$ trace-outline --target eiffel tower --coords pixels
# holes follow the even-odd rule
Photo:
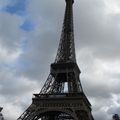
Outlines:
[[[34,98],[32,99],[32,103],[28,108],[17,120],[94,120],[94,119],[91,112],[91,105],[84,93],[81,84],[79,77],[79,76],[81,72],[77,64],[76,60],[75,51],[74,39],[73,18],[73,6],[74,0],[65,0],[66,4],[65,14],[64,19],[61,37],[59,45],[58,50],[54,63],[52,63],[50,68],[50,73],[44,85],[39,94],[34,94]]]

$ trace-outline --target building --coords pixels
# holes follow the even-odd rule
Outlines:
[[[0,109],[0,120],[4,120],[4,118],[1,112],[3,108],[1,106]]]

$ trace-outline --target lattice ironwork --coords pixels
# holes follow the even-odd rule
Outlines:
[[[66,8],[65,13],[63,25],[61,36],[60,43],[58,49],[57,55],[55,61],[55,63],[62,62],[76,62],[75,51],[74,38],[74,34],[73,30],[74,32],[73,25],[73,6],[72,8],[73,1],[71,0],[66,0],[67,4],[66,3]]]
[[[34,98],[32,99],[32,103],[30,106],[17,120],[94,120],[91,113],[91,105],[88,100],[83,91],[79,76],[81,72],[76,62],[75,49],[74,39],[73,18],[73,6],[74,0],[65,0],[66,2],[66,7],[63,25],[60,42],[59,45],[56,58],[55,57],[55,61],[51,66],[50,73],[44,85],[39,94],[34,94]]]

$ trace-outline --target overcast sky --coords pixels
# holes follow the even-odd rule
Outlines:
[[[0,0],[0,106],[4,107],[3,114],[7,120],[14,120],[18,118],[31,103],[33,93],[39,93],[39,92],[47,77],[49,73],[50,68],[50,64],[54,61],[58,46],[60,37],[63,20],[65,4],[65,0]],[[111,120],[113,113],[120,113],[120,48],[120,0],[75,0],[74,7],[74,15],[75,37],[76,50],[77,62],[82,72],[80,77],[84,91],[91,103],[93,109],[93,113],[95,120]]]

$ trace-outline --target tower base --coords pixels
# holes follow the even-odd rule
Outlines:
[[[91,113],[91,106],[89,102],[84,94],[85,93],[72,93],[66,94],[68,93],[64,93],[62,94],[35,94],[35,97],[31,100],[33,100],[31,105],[21,116],[18,120],[94,120]]]

